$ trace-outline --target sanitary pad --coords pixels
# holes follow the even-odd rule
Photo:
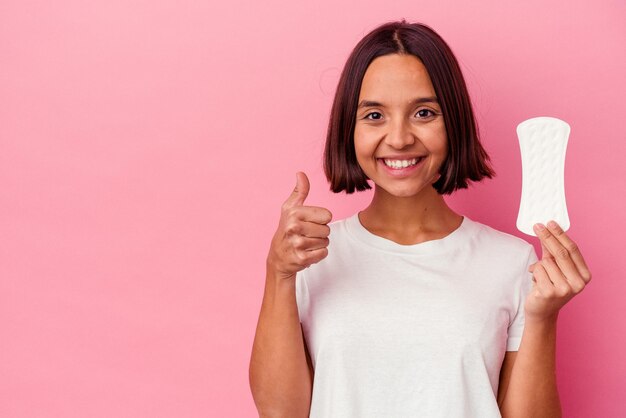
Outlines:
[[[556,221],[565,232],[570,226],[565,197],[564,186],[564,165],[566,148],[571,127],[565,122],[559,119],[551,117],[536,117],[520,123],[517,128],[522,160],[522,189],[520,205],[516,226],[523,233],[534,236],[533,226],[536,222],[545,224],[550,220]]]

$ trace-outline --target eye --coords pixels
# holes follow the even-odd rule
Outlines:
[[[364,118],[366,119],[373,120],[380,120],[379,118],[375,118],[373,119],[368,116],[375,115],[383,116],[378,112],[370,112],[372,113],[368,113]]]
[[[421,109],[415,114],[420,118],[424,119],[432,117],[437,115],[438,114],[429,109],[423,108],[425,109]]]

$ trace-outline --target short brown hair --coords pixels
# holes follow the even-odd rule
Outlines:
[[[359,42],[351,53],[343,69],[335,95],[330,117],[324,153],[324,170],[332,191],[336,193],[343,191],[347,193],[371,189],[367,177],[357,162],[354,144],[354,132],[358,99],[364,75],[369,65],[375,58],[390,54],[408,54],[416,56],[424,65],[430,77],[442,111],[448,140],[448,155],[439,172],[442,176],[433,185],[439,194],[451,194],[454,190],[468,187],[468,180],[479,181],[485,177],[491,178],[496,174],[487,162],[491,160],[479,141],[478,130],[464,78],[457,61],[450,48],[440,36],[428,26],[417,23],[408,23],[404,20],[386,23],[374,29]]]

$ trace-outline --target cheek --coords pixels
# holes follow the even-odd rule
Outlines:
[[[448,144],[446,132],[445,127],[441,126],[434,130],[430,131],[428,136],[423,136],[423,142],[427,149],[433,154],[439,155],[444,158],[447,156],[448,148]]]
[[[373,154],[375,150],[376,145],[376,141],[372,141],[366,133],[359,131],[355,129],[354,138],[354,145],[355,153],[358,159],[366,159],[370,158]]]
[[[370,155],[367,150],[363,149],[363,147],[356,146],[355,148],[355,152],[357,163],[361,169],[366,170],[367,170],[369,165],[371,165],[370,161],[371,161]]]

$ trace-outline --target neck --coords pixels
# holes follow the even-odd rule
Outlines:
[[[462,217],[449,208],[442,195],[438,194],[434,188],[427,186],[418,195],[407,197],[398,197],[390,194],[380,187],[375,186],[374,196],[369,206],[358,214],[363,227],[378,235],[389,237],[394,237],[394,240],[409,242],[427,240],[437,236],[446,235],[458,227],[462,221]]]

